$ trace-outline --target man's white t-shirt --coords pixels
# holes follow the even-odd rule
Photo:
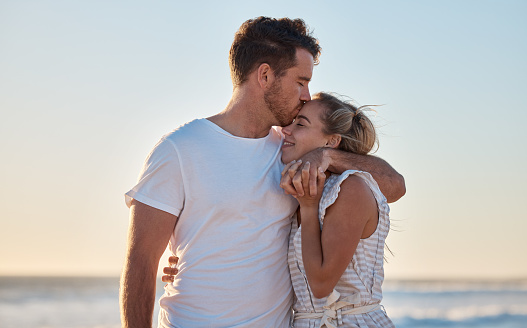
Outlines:
[[[291,224],[291,217],[298,205],[295,199],[285,194],[279,185],[283,165],[281,159],[282,134],[278,128],[272,128],[266,137],[257,139],[241,138],[232,135],[206,119],[199,119],[188,123],[163,137],[147,158],[136,186],[126,194],[126,201],[129,206],[132,199],[175,215],[179,218],[170,241],[170,249],[179,258],[178,273],[173,284],[168,285],[160,301],[161,308],[159,319],[161,327],[289,327],[293,294],[287,260],[288,240]]]

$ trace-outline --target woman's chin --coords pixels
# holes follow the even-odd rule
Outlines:
[[[295,160],[288,151],[282,151],[282,154],[281,159],[284,164],[287,164]]]

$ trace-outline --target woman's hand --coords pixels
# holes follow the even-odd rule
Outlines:
[[[179,258],[175,256],[170,256],[168,260],[169,264],[169,266],[163,268],[163,273],[166,274],[162,276],[162,281],[168,283],[173,282],[174,280],[174,276],[178,273],[178,269],[174,267],[177,265]]]
[[[293,179],[298,169],[302,163],[301,159],[297,161],[293,160],[293,161],[287,164],[282,171],[281,176],[280,187],[284,189],[284,193],[290,195],[297,196],[298,192],[293,184]],[[304,190],[299,190],[302,191]]]
[[[313,207],[318,209],[318,204],[320,200],[322,193],[326,176],[324,172],[320,166],[314,173],[317,188],[313,196],[310,192],[310,185],[308,182],[313,179],[311,176],[311,166],[310,162],[306,162],[303,166],[301,160],[297,162],[294,161],[286,165],[282,173],[281,187],[284,188],[286,194],[291,194],[298,200],[301,207]],[[286,183],[294,188],[295,193],[291,193],[282,185]]]
[[[283,171],[280,186],[284,189],[285,193],[295,196],[299,194],[303,197],[305,188],[303,186],[307,187],[308,192],[311,196],[315,196],[320,188],[317,182],[318,180],[318,172],[320,168],[323,172],[327,171],[331,161],[328,151],[329,148],[323,147],[309,152],[302,157],[302,159],[287,164]],[[303,162],[310,163],[309,175],[307,181],[302,177],[301,171],[297,170]]]

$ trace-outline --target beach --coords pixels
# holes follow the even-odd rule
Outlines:
[[[527,279],[511,280],[475,281],[441,280],[420,281],[400,280],[385,281],[384,290],[383,306],[398,328],[441,327],[464,328],[468,327],[493,328],[527,328]],[[120,328],[118,296],[118,277],[0,277],[0,328]],[[162,296],[164,283],[159,280],[156,297]],[[154,324],[156,323],[159,308],[156,301]]]

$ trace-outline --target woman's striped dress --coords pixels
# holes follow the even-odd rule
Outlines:
[[[340,175],[331,175],[326,181],[319,207],[319,220],[322,229],[326,209],[337,199],[341,183],[350,175],[357,175],[366,181],[375,196],[379,211],[379,222],[376,230],[370,237],[360,240],[352,260],[329,297],[318,299],[313,296],[309,287],[302,260],[301,237],[301,225],[299,229],[295,216],[290,238],[288,259],[295,296],[293,308],[295,312],[295,320],[292,327],[301,328],[336,327],[358,327],[362,328],[383,327],[395,327],[380,304],[382,297],[382,291],[381,287],[384,277],[383,265],[385,241],[390,227],[389,214],[389,207],[385,198],[374,179],[366,172],[349,170]]]

